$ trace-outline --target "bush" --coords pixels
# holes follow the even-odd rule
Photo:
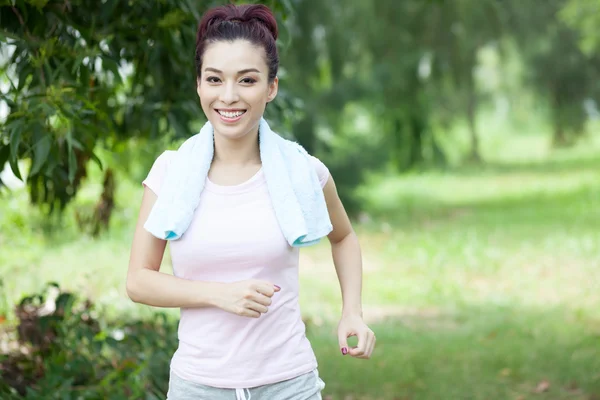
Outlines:
[[[164,399],[168,385],[169,363],[177,344],[176,324],[169,320],[165,314],[157,313],[149,320],[105,323],[97,314],[91,302],[77,299],[74,294],[61,291],[57,284],[50,284],[45,292],[24,298],[15,310],[19,325],[1,335],[8,339],[6,345],[0,347],[8,349],[0,355],[0,399]]]

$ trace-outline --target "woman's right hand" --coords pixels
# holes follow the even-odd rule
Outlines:
[[[277,292],[281,290],[278,286],[266,281],[256,280],[246,280],[242,281],[224,284],[217,295],[216,306],[226,311],[237,315],[255,318],[259,318],[264,313],[268,312],[268,308],[272,302],[271,297]]]

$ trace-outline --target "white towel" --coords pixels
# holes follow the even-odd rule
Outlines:
[[[301,247],[315,244],[332,231],[332,227],[321,186],[309,155],[301,145],[283,138],[271,130],[266,120],[261,118],[259,128],[259,146],[262,165],[269,193],[280,228],[290,246]],[[214,134],[212,125],[208,121],[199,133],[186,140],[178,149],[166,174],[160,194],[143,227],[156,237],[166,240],[177,240],[184,234],[190,224],[199,201],[214,154]]]

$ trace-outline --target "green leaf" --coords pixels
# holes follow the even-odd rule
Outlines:
[[[33,149],[33,163],[30,174],[33,175],[38,173],[44,164],[47,159],[50,152],[51,146],[51,135],[46,133],[39,141],[34,144]]]
[[[9,164],[13,173],[16,177],[22,181],[23,181],[23,179],[20,173],[18,165],[18,160],[15,156],[9,158]]]
[[[24,123],[24,119],[19,119],[14,121],[11,125],[12,127],[12,131],[10,135],[10,144],[11,156],[16,159],[18,156],[18,152],[19,146],[21,142],[21,134],[22,126]]]
[[[33,73],[33,71],[29,64],[23,63],[19,63],[17,67],[17,74],[18,78],[17,91],[21,91],[25,85],[27,81],[29,76]]]
[[[113,73],[115,81],[119,83],[122,83],[122,79],[120,74],[119,71],[119,67],[118,63],[114,60],[110,58],[106,57],[102,58],[102,67],[105,68]]]
[[[157,26],[164,29],[175,29],[181,26],[187,18],[187,15],[180,9],[176,9],[170,11],[166,14],[158,21]]]
[[[4,164],[8,161],[10,154],[10,147],[7,145],[2,145],[0,142],[0,172],[3,168]]]
[[[69,142],[72,147],[82,151],[85,151],[85,149],[82,144],[79,140],[71,136],[69,136],[68,140]]]
[[[103,170],[103,166],[102,162],[98,156],[93,152],[90,154],[90,158],[98,165],[101,170]]]
[[[17,103],[16,103],[6,95],[2,93],[0,93],[0,100],[4,101],[6,102],[8,107],[12,109],[14,109],[17,107]]]
[[[6,39],[11,39],[15,41],[20,41],[22,38],[17,35],[14,34],[3,29],[1,29],[0,32],[0,41],[5,42],[6,42]]]
[[[71,144],[69,144],[68,147],[68,164],[69,178],[69,182],[72,184],[74,181],[75,176],[77,169],[77,164],[75,154],[73,148]]]
[[[48,0],[28,0],[27,2],[37,8],[41,11],[47,4],[50,1]]]

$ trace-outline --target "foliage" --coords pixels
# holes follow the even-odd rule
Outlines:
[[[130,398],[163,399],[166,392],[169,360],[176,347],[176,326],[161,314],[156,314],[152,321],[134,321],[108,325],[99,316],[90,301],[82,301],[72,293],[61,291],[57,284],[50,284],[47,290],[24,298],[15,309],[19,322],[16,337],[12,337],[12,352],[0,357],[0,396],[4,399],[126,399]]]
[[[600,1],[596,0],[567,0],[559,14],[559,18],[572,28],[580,32],[579,41],[580,47],[583,52],[590,55],[600,49],[600,41],[597,30],[600,25]]]
[[[472,2],[464,0],[444,2],[435,7],[430,16],[430,33],[426,36],[425,43],[430,52],[422,61],[429,62],[432,78],[436,82],[433,88],[435,95],[430,95],[431,101],[434,105],[436,114],[441,114],[446,124],[465,118],[469,127],[470,139],[469,160],[474,161],[481,161],[478,127],[476,121],[480,104],[486,100],[476,81],[476,70],[479,65],[479,55],[486,46],[496,46],[501,51],[498,45],[506,34],[504,20],[505,16],[504,8],[495,0],[480,1],[477,7],[473,7]]]
[[[77,0],[73,1],[56,0],[48,1],[19,0],[0,3],[0,42],[7,61],[0,67],[11,88],[0,97],[10,107],[7,121],[0,126],[0,167],[8,160],[15,175],[20,178],[24,175],[17,162],[22,159],[31,159],[27,180],[33,203],[49,205],[49,211],[64,208],[77,192],[84,177],[88,161],[101,162],[96,153],[99,147],[117,151],[122,143],[132,138],[157,139],[165,135],[180,138],[189,137],[195,121],[202,120],[195,88],[194,55],[196,27],[202,11],[212,4],[187,0],[166,0],[158,2],[146,2]],[[286,10],[287,1],[272,5],[279,16]]]
[[[518,49],[517,59],[523,62],[524,88],[508,100],[514,109],[520,106],[519,96],[526,92],[549,111],[547,117],[552,122],[555,143],[571,144],[578,140],[589,120],[591,100],[599,100],[600,65],[594,28],[596,0],[549,0],[544,6],[513,0],[402,1],[382,0],[374,8],[370,2],[331,0],[263,1],[275,10],[281,29],[279,44],[281,58],[280,93],[267,110],[267,117],[275,120],[283,135],[297,140],[329,165],[350,214],[361,210],[354,192],[369,171],[393,167],[398,172],[430,165],[446,166],[455,144],[448,140],[448,131],[465,120],[468,127],[471,159],[481,159],[480,137],[488,127],[476,123],[481,108],[497,107],[500,93],[485,93],[475,79],[482,52],[492,50],[500,56],[499,73],[506,74],[515,52],[504,52],[505,45]],[[107,163],[98,154],[103,150],[112,155],[108,166],[127,172],[135,169],[140,157],[151,161],[166,144],[171,145],[190,135],[203,121],[195,90],[193,56],[196,21],[206,8],[226,1],[194,2],[187,0],[163,0],[149,3],[112,0],[100,2],[88,0],[4,0],[0,6],[0,45],[5,59],[1,67],[10,89],[0,96],[9,106],[8,120],[0,124],[0,166],[7,160],[16,175],[27,175],[31,201],[48,207],[48,211],[63,209],[79,190],[91,163]]]
[[[550,112],[549,118],[553,126],[553,141],[556,146],[572,145],[583,134],[588,115],[584,103],[593,99],[600,100],[600,86],[598,82],[600,75],[600,56],[595,53],[585,53],[579,45],[582,38],[580,32],[568,25],[560,18],[561,12],[567,3],[565,0],[548,0],[543,8],[529,3],[525,8],[522,2],[508,2],[511,16],[510,25],[514,32],[514,38],[517,42],[522,56],[527,66],[525,74],[527,84],[548,106]],[[572,7],[566,9],[567,14]]]

